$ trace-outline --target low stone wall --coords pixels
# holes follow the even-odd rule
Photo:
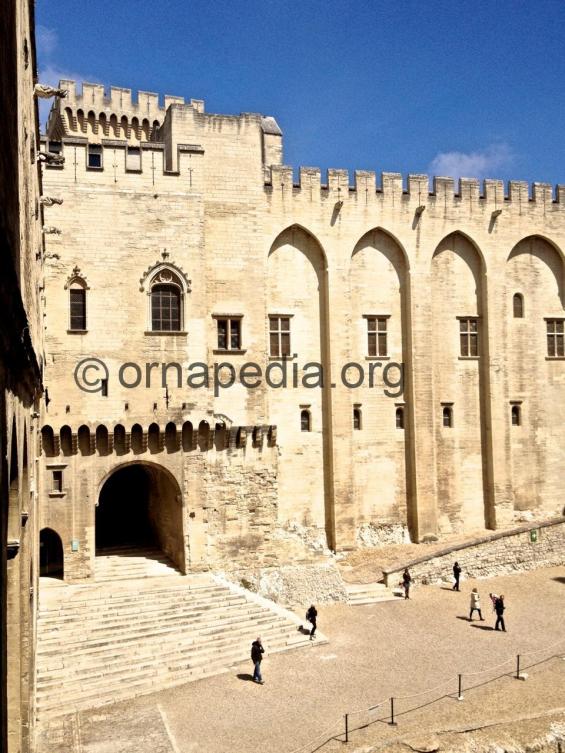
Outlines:
[[[565,519],[561,518],[525,525],[518,528],[493,533],[465,543],[448,547],[432,556],[418,558],[410,561],[402,562],[383,571],[385,585],[393,587],[398,584],[405,566],[409,568],[412,577],[416,582],[427,583],[452,579],[452,568],[455,561],[462,567],[462,578],[484,578],[538,568],[565,564]]]
[[[274,568],[249,569],[233,571],[226,574],[227,578],[272,601],[290,606],[315,604],[347,601],[347,594],[344,583],[334,562],[325,564],[311,565],[283,566]]]

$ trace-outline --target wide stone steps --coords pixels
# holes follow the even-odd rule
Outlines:
[[[381,583],[355,584],[346,584],[346,589],[348,597],[348,603],[351,605],[365,605],[389,601],[397,599],[393,591]]]
[[[220,641],[214,641],[213,646],[198,644],[159,646],[146,647],[144,651],[136,651],[129,653],[114,653],[107,655],[108,664],[97,659],[71,665],[72,668],[65,667],[57,669],[42,668],[42,674],[37,686],[38,696],[43,688],[58,687],[62,682],[75,677],[82,683],[99,676],[106,678],[131,668],[133,663],[132,675],[142,669],[159,665],[159,668],[167,667],[171,669],[193,668],[211,660],[217,660],[218,651],[222,651],[222,662],[233,656],[241,656],[242,650],[246,659],[249,653],[250,645],[248,628],[235,632],[230,632],[230,636]],[[289,636],[285,626],[270,626],[264,619],[260,630],[262,639],[270,652],[276,647],[294,645],[304,645],[304,640],[300,634]]]
[[[134,617],[136,625],[148,623],[157,618],[161,622],[189,615],[192,619],[205,618],[214,613],[221,613],[222,609],[227,610],[239,607],[247,603],[241,598],[226,598],[220,607],[217,603],[217,597],[212,597],[204,601],[200,601],[193,604],[189,601],[185,601],[171,605],[157,604],[153,603],[150,608],[144,607],[143,613],[139,615],[139,604],[136,611],[135,605],[121,606],[119,605],[100,611],[95,615],[90,614],[85,607],[75,614],[70,611],[39,618],[40,624],[47,629],[55,629],[60,633],[73,631],[80,627],[79,633],[84,634],[85,623],[94,630],[102,628],[116,627],[129,624]]]
[[[62,656],[58,653],[59,647],[54,643],[50,644],[49,649],[38,654],[38,665],[43,669],[51,669],[56,666],[69,667],[80,663],[80,657],[85,657],[91,660],[95,659],[99,655],[107,656],[109,646],[114,650],[113,656],[117,656],[121,652],[127,652],[128,656],[135,655],[138,651],[139,638],[143,637],[143,646],[151,646],[155,644],[164,650],[169,643],[176,645],[196,645],[199,640],[230,631],[228,636],[236,636],[239,628],[243,626],[246,630],[250,621],[258,627],[264,624],[270,626],[274,624],[272,616],[257,611],[249,613],[237,620],[233,620],[220,623],[216,626],[192,629],[190,625],[178,625],[162,630],[156,629],[151,632],[137,634],[132,630],[126,635],[121,635],[117,638],[110,638],[103,636],[99,639],[83,641],[65,641],[66,651],[73,650],[72,658],[67,655]],[[190,631],[189,636],[178,635],[181,630]]]
[[[181,576],[174,565],[162,551],[157,549],[148,549],[140,550],[136,548],[116,548],[103,550],[95,557],[95,582],[101,582],[173,575]]]
[[[298,631],[299,618],[242,590],[204,576],[183,576],[175,572],[171,576],[126,581],[122,579],[115,583],[97,581],[87,585],[63,585],[40,590],[38,625],[36,704],[38,718],[43,719],[97,706],[160,690],[227,671],[233,665],[249,660],[251,641],[261,634],[268,654],[312,645],[307,636]],[[326,642],[322,635],[317,643]]]

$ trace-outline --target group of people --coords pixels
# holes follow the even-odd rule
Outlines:
[[[264,684],[261,673],[261,666],[264,650],[260,636],[252,643],[251,658],[254,665],[253,681],[259,684]],[[497,595],[490,592],[489,597],[492,603],[496,618],[494,630],[506,632],[504,617],[505,606],[504,595]],[[484,621],[482,614],[480,596],[476,587],[471,590],[469,621],[473,621],[473,616],[476,611],[480,621]],[[309,629],[310,640],[314,640],[317,627],[317,619],[318,613],[316,607],[312,604],[306,613],[306,620],[312,625]],[[409,599],[412,580],[409,569],[405,568],[402,579],[402,584],[405,599]],[[460,592],[460,578],[462,570],[458,562],[453,564],[453,575],[454,579],[453,590]],[[299,630],[303,630],[303,626],[299,626]]]
[[[496,616],[495,631],[501,630],[506,632],[504,617],[505,606],[504,599],[504,595],[491,594],[489,594]],[[480,596],[477,588],[473,588],[470,599],[470,608],[469,621],[473,621],[473,616],[476,610],[480,621],[484,621],[481,610]],[[409,599],[412,579],[408,568],[405,568],[403,575],[401,584],[404,590],[404,595],[405,599]],[[457,560],[453,566],[453,585],[452,590],[460,592],[460,580],[462,569]]]
[[[261,672],[261,664],[264,652],[264,648],[262,644],[261,637],[259,637],[252,643],[251,652],[251,659],[254,665],[253,681],[259,684],[264,684]],[[306,621],[310,623],[311,627],[308,629],[310,640],[314,640],[317,627],[317,617],[318,613],[314,604],[312,604],[306,613]],[[304,630],[301,624],[298,629],[302,631]]]

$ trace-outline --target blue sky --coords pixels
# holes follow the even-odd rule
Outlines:
[[[285,135],[285,162],[294,166],[302,165],[463,176],[565,182],[565,3],[560,0],[473,2],[346,0],[191,0],[180,1],[100,0],[91,6],[71,0],[35,0],[40,80],[54,83],[60,76],[206,100],[206,111],[223,113],[258,112],[275,116]]]

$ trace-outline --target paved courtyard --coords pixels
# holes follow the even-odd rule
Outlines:
[[[115,705],[71,715],[42,729],[40,753],[245,753],[252,751],[273,753],[363,751],[392,740],[444,731],[486,728],[498,722],[528,719],[544,728],[544,714],[559,715],[565,708],[565,567],[560,567],[480,581],[463,581],[461,594],[439,586],[415,587],[410,601],[401,600],[360,607],[337,605],[319,608],[319,626],[331,643],[271,657],[267,655],[263,665],[264,687],[250,682],[250,661],[223,675]],[[398,727],[388,725],[389,702],[371,712],[350,715],[351,744],[343,747],[343,714],[374,705],[395,695]],[[488,597],[488,591],[505,594],[507,633],[493,632],[494,618]],[[477,584],[482,597],[484,622],[468,622],[469,591]],[[519,652],[528,680],[519,682],[512,677]],[[468,673],[464,677],[464,700],[457,701],[457,673]],[[407,700],[400,697],[423,693]]]

